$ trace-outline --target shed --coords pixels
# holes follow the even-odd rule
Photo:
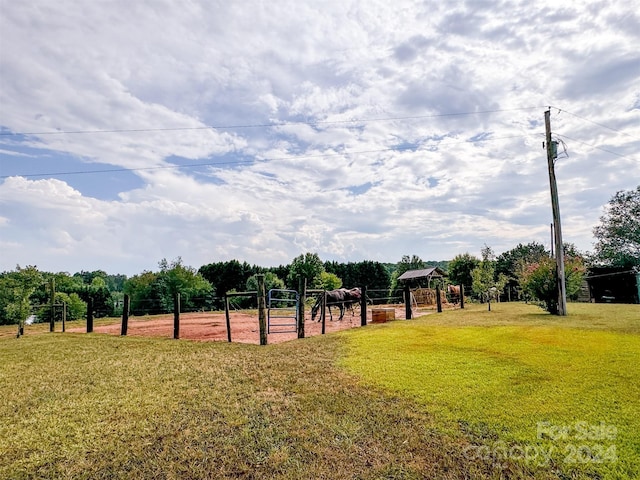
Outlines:
[[[438,267],[429,267],[425,269],[411,270],[407,271],[398,277],[398,281],[406,282],[410,282],[415,284],[419,284],[421,280],[426,279],[427,283],[427,287],[430,288],[430,284],[431,280],[436,278],[440,279],[445,276],[445,272]]]
[[[586,279],[588,284],[590,301],[597,303],[626,303],[635,304],[640,303],[640,272],[627,268],[605,267],[590,267]]]

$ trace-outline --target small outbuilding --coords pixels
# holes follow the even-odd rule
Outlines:
[[[588,269],[588,275],[586,279],[588,286],[589,301],[596,303],[628,303],[635,304],[640,303],[640,271],[626,268],[604,267],[593,267]]]
[[[403,283],[410,288],[411,294],[413,298],[411,302],[419,306],[436,304],[437,290],[431,288],[432,281],[442,280],[445,276],[445,272],[438,267],[430,267],[425,269],[409,270],[398,277],[398,281]],[[443,304],[447,302],[445,291],[441,289],[440,296]]]
[[[438,267],[429,267],[425,269],[409,270],[398,277],[398,281],[407,282],[411,286],[426,286],[426,288],[431,288],[431,281],[435,279],[443,279],[446,273]]]

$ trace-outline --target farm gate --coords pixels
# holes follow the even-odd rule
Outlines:
[[[298,317],[300,296],[298,292],[293,290],[279,289],[272,289],[268,291],[267,308],[267,333],[286,333],[297,332],[298,324]]]

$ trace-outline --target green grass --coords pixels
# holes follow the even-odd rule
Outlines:
[[[0,478],[75,478],[100,479],[162,478],[183,479],[218,478],[443,478],[519,478],[530,474],[517,465],[496,466],[485,460],[468,460],[464,453],[469,444],[463,437],[441,433],[430,415],[409,399],[358,385],[358,380],[334,365],[341,354],[343,341],[336,335],[264,347],[222,343],[207,343],[99,335],[101,334],[32,333],[18,339],[8,337],[0,340]]]
[[[48,333],[48,325],[29,326],[24,337],[15,339],[15,327],[0,327],[0,478],[18,479],[45,478],[160,478],[175,479],[218,478],[404,478],[478,479],[631,478],[638,460],[639,335],[637,306],[570,305],[571,316],[563,319],[546,315],[534,306],[500,304],[489,314],[479,307],[379,325],[277,345],[261,346],[91,334]],[[528,444],[564,448],[567,442],[536,438],[536,422],[545,420],[557,425],[604,422],[617,427],[615,463],[566,465],[560,461],[539,465],[494,455],[500,448]]]
[[[442,429],[453,433],[462,429],[470,439],[483,447],[471,451],[487,453],[494,457],[524,457],[518,448],[529,448],[529,458],[520,460],[528,464],[548,463],[561,474],[625,479],[640,476],[640,308],[636,305],[597,305],[569,304],[569,317],[551,317],[534,306],[519,304],[492,305],[492,312],[486,312],[486,307],[473,305],[464,312],[450,311],[407,322],[398,322],[346,334],[350,352],[341,363],[352,372],[362,377],[368,385],[376,385],[414,399],[435,415]],[[550,435],[538,436],[548,429],[544,425],[570,429],[564,439],[552,431]],[[553,451],[552,462],[543,461],[542,451]],[[511,454],[504,455],[505,449],[514,449]],[[616,429],[615,435],[608,431],[609,426]]]

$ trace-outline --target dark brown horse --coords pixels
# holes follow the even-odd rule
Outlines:
[[[330,316],[330,322],[332,319],[331,306],[337,306],[341,312],[338,320],[342,320],[346,307],[351,308],[353,315],[353,304],[361,302],[361,292],[360,288],[349,289],[341,288],[325,292],[326,298],[326,307],[328,308]],[[312,321],[315,321],[315,318],[322,304],[322,295],[319,295],[312,309]]]

